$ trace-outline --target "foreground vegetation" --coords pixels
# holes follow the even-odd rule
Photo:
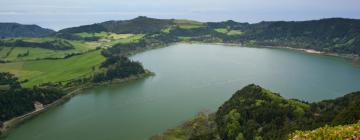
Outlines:
[[[326,126],[309,131],[295,131],[295,132],[291,134],[289,139],[296,140],[300,140],[319,139],[327,140],[340,139],[354,139],[356,140],[360,138],[360,122],[359,122],[355,124],[345,125],[341,125],[332,127],[330,126]]]
[[[359,104],[360,106],[360,92],[351,93],[339,98],[332,100],[326,100],[314,103],[303,102],[295,99],[285,99],[279,95],[256,85],[249,85],[238,91],[227,101],[220,107],[216,113],[208,115],[202,114],[178,127],[167,131],[162,134],[153,137],[150,139],[160,139],[164,140],[177,139],[200,139],[204,140],[225,139],[233,140],[252,139],[288,139],[290,133],[297,131],[289,137],[303,137],[308,136],[317,139],[325,138],[326,133],[321,132],[329,132],[329,137],[335,137],[338,139],[349,136],[351,134],[357,134],[357,132],[349,128],[347,133],[340,133],[333,135],[331,131],[345,127],[335,127],[333,130],[328,127],[320,128],[314,132],[322,135],[304,135],[310,132],[301,132],[295,130],[310,130],[327,125],[332,126],[356,123],[360,120]],[[356,124],[351,126],[356,128]]]

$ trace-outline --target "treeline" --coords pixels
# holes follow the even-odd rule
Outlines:
[[[74,47],[71,43],[65,40],[61,39],[57,39],[41,42],[34,42],[26,41],[19,39],[2,39],[4,40],[0,40],[0,46],[13,47],[36,47],[48,49],[57,50],[64,50],[73,49]]]
[[[262,22],[254,24],[243,23],[239,23],[231,21],[216,23],[207,23],[208,27],[213,29],[220,28],[226,28],[243,32],[241,35],[234,36],[222,35],[217,34],[215,37],[221,38],[224,42],[237,43],[254,46],[286,46],[290,47],[312,49],[320,51],[339,53],[345,53],[360,54],[360,20],[353,19],[333,18],[307,21],[291,22],[279,21],[271,22]]]
[[[121,34],[127,33],[140,34],[147,34],[160,32],[160,30],[172,24],[172,20],[167,20],[150,18],[141,16],[131,20],[110,21],[105,22],[96,24],[88,25],[64,29],[59,31],[59,33],[70,33],[70,34],[74,33],[89,32],[87,33],[104,32],[111,32]]]
[[[132,61],[127,58],[128,57],[122,56],[110,56],[112,57],[108,57],[106,61],[101,64],[101,68],[105,68],[105,71],[96,73],[93,77],[93,82],[99,82],[110,81],[116,79],[126,78],[130,76],[145,73],[145,71],[140,62]]]
[[[217,139],[230,140],[259,140],[263,139],[270,140],[288,139],[290,133],[296,130],[310,130],[327,125],[339,125],[350,124],[358,122],[360,118],[360,92],[351,93],[339,98],[332,100],[326,100],[313,103],[309,103],[293,99],[286,99],[277,94],[262,88],[256,85],[249,85],[238,91],[227,101],[221,106],[215,114],[212,114],[207,117],[202,116],[198,116],[194,119],[177,128],[169,130],[162,135],[154,136],[153,140],[171,138],[211,140]],[[189,126],[188,123],[195,124]]]
[[[0,23],[0,38],[4,38],[21,37],[42,37],[51,35],[56,32],[55,31],[48,29],[43,28],[37,25],[27,25],[15,23]]]
[[[52,85],[35,86],[32,89],[22,88],[19,81],[13,74],[1,72],[0,75],[0,126],[4,122],[14,117],[20,116],[35,110],[34,103],[39,102],[44,105],[50,104],[65,95],[65,94],[59,87]]]
[[[56,37],[69,40],[74,40],[89,41],[97,41],[102,38],[100,37],[95,36],[87,37],[82,37],[78,35],[69,33],[58,33],[54,35]]]

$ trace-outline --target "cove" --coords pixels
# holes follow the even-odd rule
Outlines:
[[[169,47],[152,50],[135,55],[132,59],[142,62],[145,68],[153,71],[156,75],[148,78],[117,85],[112,85],[87,90],[71,99],[67,102],[42,114],[11,130],[8,136],[2,139],[9,140],[77,140],[81,139],[88,140],[143,140],[168,128],[174,127],[194,116],[200,111],[213,112],[237,90],[249,84],[254,83],[279,93],[286,98],[295,98],[308,101],[316,101],[338,97],[354,91],[360,90],[360,68],[352,65],[349,60],[331,56],[308,54],[303,52],[283,49],[255,48],[200,44],[177,44]]]

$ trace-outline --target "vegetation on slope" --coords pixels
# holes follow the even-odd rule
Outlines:
[[[49,104],[65,95],[63,91],[59,88],[55,86],[51,85],[36,86],[30,89],[22,88],[17,78],[13,75],[9,73],[0,73],[0,126],[2,126],[2,123],[14,117],[22,115],[35,110],[34,103],[39,102],[44,105]]]
[[[97,83],[97,82],[110,81],[114,79],[119,79],[128,77],[134,75],[142,74],[146,72],[145,71],[141,63],[134,61],[129,60],[127,57],[123,56],[110,56],[112,57],[108,57],[106,61],[103,62],[101,66],[102,68],[106,68],[105,71],[96,73],[93,77],[93,81]]]
[[[129,33],[138,34],[151,33],[158,32],[162,29],[170,25],[173,22],[170,20],[166,20],[143,17],[141,16],[131,20],[113,21],[109,21],[101,23],[95,24],[76,27],[64,29],[59,31],[61,33],[65,33],[63,34],[70,33],[77,33],[86,32],[90,33],[101,32],[111,32],[120,34],[124,34]]]
[[[20,39],[2,39],[4,40],[0,40],[0,46],[15,47],[36,47],[49,49],[56,50],[64,50],[73,49],[74,47],[72,44],[65,40],[59,39],[47,40],[39,42],[40,41],[31,41]]]
[[[46,29],[36,25],[24,25],[16,23],[0,23],[0,38],[15,37],[41,37],[48,36],[54,33],[55,33],[55,31],[48,29]]]
[[[28,88],[29,87],[40,84],[50,82],[55,83],[62,82],[67,83],[69,80],[91,76],[105,59],[100,53],[100,49],[96,51],[90,52],[85,54],[65,59],[51,60],[47,60],[29,61],[9,63],[0,64],[0,71],[13,73],[19,77],[23,81],[28,81],[22,84]]]
[[[165,132],[162,134],[156,135],[151,137],[150,140],[200,140],[207,139],[216,140],[220,139],[217,134],[216,131],[216,124],[214,118],[214,114],[208,115],[204,114],[206,113],[201,112],[195,117],[176,128],[170,129]]]
[[[215,139],[239,140],[246,139],[288,139],[289,134],[297,130],[309,130],[328,125],[340,125],[356,123],[360,118],[359,106],[360,98],[360,92],[352,93],[333,100],[326,100],[314,103],[308,103],[293,99],[286,99],[277,94],[262,88],[256,85],[249,85],[238,91],[227,101],[221,106],[215,114],[211,114],[207,117],[202,116],[198,116],[194,119],[189,121],[175,129],[171,129],[160,135],[152,137],[152,139],[201,139],[203,140],[208,139],[210,140]],[[197,127],[192,127],[194,125]]]
[[[333,18],[328,19],[316,20],[311,21],[293,22],[265,22],[254,24],[242,29],[244,33],[243,39],[256,41],[257,45],[270,45],[295,47],[313,49],[320,51],[340,53],[347,53],[360,54],[360,20],[351,19]]]
[[[308,131],[296,131],[289,136],[289,139],[296,140],[301,140],[320,139],[324,140],[343,139],[354,139],[356,140],[360,138],[360,122],[359,122],[355,124],[345,125],[341,125],[332,127],[327,125],[323,127]]]

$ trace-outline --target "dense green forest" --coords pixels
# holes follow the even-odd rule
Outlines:
[[[2,72],[0,75],[0,127],[2,123],[14,117],[22,115],[35,110],[34,103],[39,102],[44,105],[50,104],[65,95],[64,91],[60,88],[54,85],[48,85],[36,86],[30,89],[22,88],[18,79],[18,78],[11,74]]]
[[[125,78],[133,75],[137,75],[145,73],[145,71],[140,62],[137,62],[129,60],[127,57],[123,56],[110,56],[112,57],[108,57],[101,65],[101,68],[105,68],[107,69],[103,72],[99,72],[94,75],[92,80],[97,83],[98,82],[109,81],[109,80]]]
[[[357,123],[360,118],[360,113],[358,109],[360,101],[360,92],[351,93],[333,100],[326,100],[318,102],[310,103],[305,102],[294,99],[285,99],[278,94],[262,88],[256,85],[249,85],[238,91],[218,109],[216,113],[208,115],[201,114],[177,128],[169,130],[161,135],[152,137],[152,139],[193,139],[207,139],[211,140],[216,139],[238,140],[247,139],[267,139],[272,139],[276,140],[281,139],[288,139],[289,134],[297,130],[310,130],[327,125],[333,126]]]
[[[0,38],[7,37],[42,37],[51,35],[51,34],[55,33],[55,31],[48,29],[43,28],[37,25],[26,25],[15,23],[0,23]]]

